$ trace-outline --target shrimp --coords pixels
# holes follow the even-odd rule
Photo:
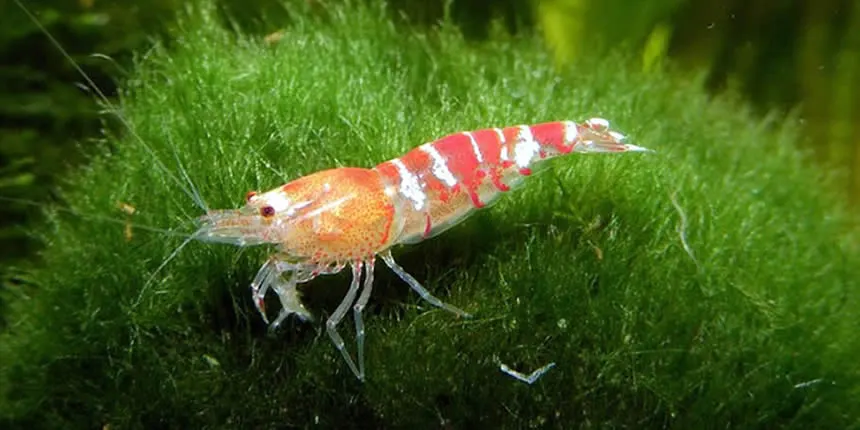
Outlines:
[[[435,297],[394,260],[390,250],[397,245],[414,244],[444,232],[519,185],[548,159],[571,153],[644,152],[648,149],[624,142],[624,135],[610,129],[608,120],[594,118],[581,122],[563,121],[495,128],[452,134],[422,145],[399,157],[370,168],[343,167],[320,171],[262,193],[251,191],[246,195],[244,208],[229,210],[211,210],[199,218],[200,227],[193,237],[201,241],[246,246],[266,244],[277,245],[277,250],[262,266],[251,283],[253,303],[265,322],[269,324],[264,299],[270,289],[279,297],[281,309],[270,327],[275,329],[291,314],[302,320],[313,319],[301,302],[296,286],[324,274],[335,274],[349,266],[352,272],[352,280],[345,297],[325,323],[327,333],[355,376],[365,381],[364,343],[365,333],[362,312],[371,297],[375,260],[379,256],[385,264],[428,303],[462,317],[469,317],[468,313]],[[353,360],[337,328],[352,305],[358,356]]]

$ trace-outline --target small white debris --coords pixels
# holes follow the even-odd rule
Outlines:
[[[806,388],[819,383],[823,381],[821,378],[817,378],[819,379],[816,379],[801,383],[794,385],[794,389]]]
[[[534,371],[528,375],[525,374],[512,369],[510,367],[503,363],[496,356],[495,360],[499,365],[501,371],[506,374],[520,381],[530,385],[534,383],[553,367],[555,366],[555,362],[551,362]]]

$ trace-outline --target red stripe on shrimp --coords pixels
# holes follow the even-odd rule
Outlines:
[[[493,129],[483,129],[471,132],[471,135],[474,139],[483,159],[483,164],[487,166],[494,166],[499,164],[500,160],[500,143],[501,145],[500,135]]]
[[[483,157],[484,168],[494,186],[500,191],[506,192],[510,190],[510,187],[502,182],[503,171],[505,167],[502,164],[501,154],[504,136],[501,129],[482,129],[471,133],[474,138]]]
[[[383,178],[387,183],[395,185],[399,185],[401,180],[399,173],[396,167],[390,161],[386,161],[377,165],[374,168]]]
[[[548,122],[535,125],[530,127],[533,138],[541,145],[540,155],[541,159],[545,158],[552,155],[570,153],[573,147],[571,142],[566,142],[567,125],[563,122]]]
[[[485,205],[480,199],[477,192],[486,173],[482,168],[483,162],[483,156],[473,136],[468,132],[446,136],[430,144],[423,145],[421,149],[428,153],[435,161],[433,171],[434,175],[453,187],[458,181],[468,194],[472,203],[478,209]]]
[[[435,197],[446,204],[450,199],[452,194],[457,192],[459,187],[456,182],[452,187],[449,182],[441,180],[434,171],[436,161],[433,158],[427,151],[423,150],[419,147],[412,150],[401,157],[399,159],[408,170],[420,177],[426,190],[431,191]],[[434,172],[433,174],[426,174],[429,172]]]
[[[532,170],[530,164],[537,152],[535,148],[539,146],[532,135],[530,126],[525,125],[505,127],[502,131],[505,138],[505,142],[502,146],[502,156],[503,160],[502,164],[504,168],[516,167],[518,173],[524,176],[528,176],[532,174]]]

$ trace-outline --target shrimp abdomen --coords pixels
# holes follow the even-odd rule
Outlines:
[[[452,227],[472,215],[476,210],[489,206],[504,193],[519,186],[524,178],[531,175],[543,161],[573,152],[612,152],[641,151],[645,149],[622,143],[623,135],[609,130],[607,121],[597,118],[582,122],[564,121],[486,129],[451,134],[413,149],[401,157],[381,163],[375,168],[394,190],[403,207],[404,226],[396,243],[414,243],[434,236]]]

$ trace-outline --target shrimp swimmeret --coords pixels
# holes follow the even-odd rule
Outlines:
[[[264,193],[248,192],[244,208],[230,210],[214,210],[199,218],[202,227],[194,234],[194,239],[244,246],[264,244],[276,244],[279,250],[264,263],[251,284],[253,300],[264,320],[268,321],[264,305],[265,294],[272,289],[280,299],[281,308],[271,327],[276,328],[292,313],[303,319],[310,319],[310,314],[300,301],[296,286],[320,275],[337,273],[349,266],[352,271],[352,282],[343,300],[326,322],[327,332],[354,374],[364,380],[364,324],[361,316],[372,292],[374,264],[377,256],[428,303],[461,316],[469,316],[463,311],[439,300],[395,262],[390,251],[395,245],[416,243],[436,235],[454,226],[516,186],[544,161],[557,156],[573,153],[649,151],[643,147],[623,143],[624,136],[609,129],[608,120],[593,118],[583,122],[566,121],[488,129],[452,134],[420,146],[400,157],[382,163],[370,169],[349,167],[326,170],[305,176]],[[353,310],[357,343],[357,366],[336,329],[351,305]]]

